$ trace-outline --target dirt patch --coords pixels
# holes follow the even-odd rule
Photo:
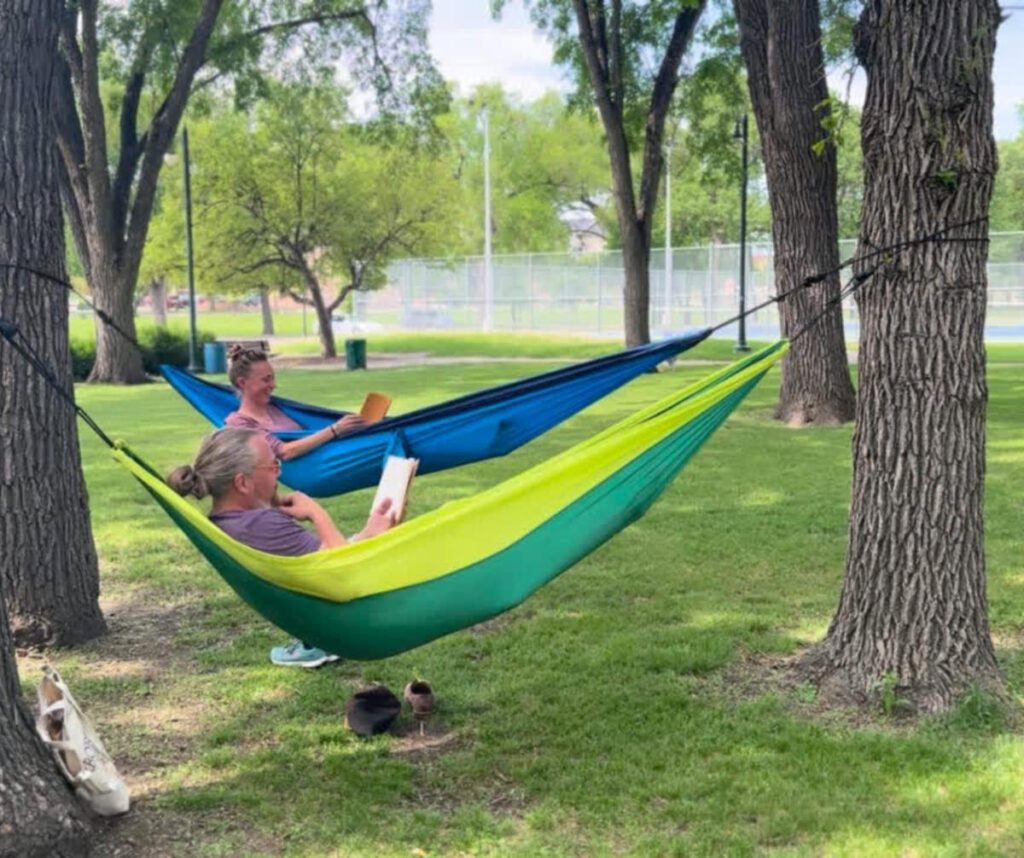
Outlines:
[[[834,704],[820,699],[816,687],[800,678],[798,666],[804,652],[788,656],[771,656],[760,654],[744,654],[724,671],[702,678],[699,684],[707,687],[709,695],[735,704],[744,703],[772,695],[784,701],[798,717],[824,725],[854,729],[873,728],[890,728],[896,726],[894,721],[865,708]]]

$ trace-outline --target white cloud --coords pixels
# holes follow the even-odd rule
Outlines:
[[[444,79],[455,82],[464,94],[480,83],[501,82],[506,90],[528,99],[535,99],[550,89],[567,90],[563,74],[552,62],[552,45],[535,28],[517,1],[510,2],[498,21],[491,18],[485,0],[447,0],[437,0],[430,24],[430,45]]]

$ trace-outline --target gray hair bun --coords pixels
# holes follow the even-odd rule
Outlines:
[[[168,485],[181,496],[187,496],[191,495],[199,499],[206,497],[209,492],[206,482],[200,474],[190,465],[184,465],[178,467],[168,475],[167,480]]]

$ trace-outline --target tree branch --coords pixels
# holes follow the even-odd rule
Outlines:
[[[111,225],[110,197],[111,193],[107,161],[107,146],[103,105],[99,89],[99,53],[97,33],[97,0],[80,0],[82,42],[81,50],[82,66],[81,84],[78,93],[79,112],[83,144],[85,175],[89,188],[89,199],[91,215],[100,230],[109,233]]]
[[[140,156],[144,150],[146,139],[140,144],[136,130],[138,109],[145,78],[144,72],[152,52],[148,49],[140,47],[140,52],[135,61],[127,83],[120,114],[120,146],[112,193],[112,219],[118,234],[124,234],[125,224],[131,192],[131,187]]]
[[[295,29],[310,24],[320,24],[348,20],[361,19],[369,29],[374,39],[376,34],[376,28],[364,7],[344,12],[318,14],[290,20],[270,23],[251,30],[225,43],[225,47],[232,47],[236,44],[254,37],[259,37],[277,31]]]
[[[623,220],[627,212],[634,216],[636,212],[636,199],[630,167],[629,148],[623,125],[622,111],[612,99],[606,69],[602,64],[599,44],[596,40],[589,9],[586,0],[572,0],[576,14],[581,46],[596,103],[604,126],[615,194],[619,201],[620,228],[625,232],[629,223]]]
[[[327,309],[329,313],[333,312],[351,292],[355,291],[357,287],[355,282],[351,282],[340,289],[338,294],[333,301],[328,304]]]
[[[622,35],[621,31],[622,9],[621,0],[612,0],[611,52],[609,66],[609,76],[611,88],[611,99],[621,113],[624,105],[623,60]]]
[[[647,115],[643,164],[641,175],[638,216],[645,224],[646,236],[650,234],[651,224],[649,215],[653,210],[657,195],[663,162],[662,141],[666,116],[678,81],[680,64],[684,53],[692,37],[707,0],[698,0],[696,7],[686,9],[677,15],[669,44],[655,80]]]
[[[224,0],[203,0],[198,20],[179,61],[171,88],[150,123],[140,147],[144,152],[128,226],[125,257],[136,264],[140,258],[155,197],[156,184],[163,158],[178,127],[194,77],[205,60],[208,43]]]

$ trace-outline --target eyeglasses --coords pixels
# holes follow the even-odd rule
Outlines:
[[[258,465],[254,466],[253,470],[272,470],[280,472],[282,465],[281,459],[275,457],[273,463],[265,465]]]

